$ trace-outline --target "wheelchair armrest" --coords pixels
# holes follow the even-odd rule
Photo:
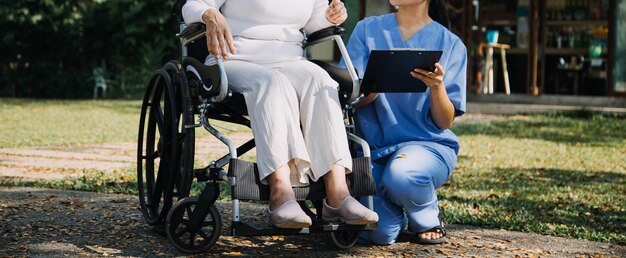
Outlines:
[[[197,22],[199,23],[195,23],[187,25],[181,32],[176,35],[182,39],[183,45],[187,45],[188,43],[205,36],[205,32],[206,28],[205,24],[201,23]]]
[[[341,27],[336,26],[332,26],[317,31],[307,36],[306,41],[305,39],[304,46],[305,48],[325,41],[332,40],[334,35],[343,35],[345,31],[345,29]]]
[[[184,57],[183,62],[183,69],[186,74],[192,73],[194,77],[198,79],[196,83],[198,86],[199,94],[206,98],[211,98],[211,102],[221,102],[228,96],[228,85],[226,76],[221,59],[217,59],[217,63],[213,65],[206,65],[192,57]],[[188,75],[188,81],[190,80],[190,76]]]

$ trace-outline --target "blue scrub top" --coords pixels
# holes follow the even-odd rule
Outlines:
[[[445,72],[444,81],[448,95],[455,108],[455,116],[460,116],[464,114],[466,109],[466,77],[467,55],[466,47],[459,38],[439,23],[432,21],[405,42],[398,26],[395,13],[385,15],[370,17],[358,22],[350,38],[347,47],[351,59],[360,77],[364,74],[370,51],[397,48],[416,48],[428,50],[442,50],[443,54],[439,62],[443,67]],[[372,151],[372,159],[376,160],[393,153],[401,147],[414,144],[424,144],[425,142],[438,143],[451,148],[458,154],[459,144],[457,137],[450,129],[440,130],[433,121],[430,112],[430,104],[429,89],[423,93],[380,93],[376,100],[356,111],[356,123],[357,133],[369,143]],[[346,67],[342,60],[340,65]]]

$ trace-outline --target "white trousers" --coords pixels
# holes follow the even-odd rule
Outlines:
[[[244,95],[251,122],[251,126],[256,145],[257,163],[261,180],[266,183],[265,178],[279,168],[288,165],[291,171],[290,177],[292,185],[307,185],[310,177],[315,182],[331,169],[334,164],[345,167],[348,174],[352,169],[352,162],[338,96],[338,84],[320,67],[306,60],[300,60],[263,65],[239,60],[229,60],[224,62],[230,89]]]

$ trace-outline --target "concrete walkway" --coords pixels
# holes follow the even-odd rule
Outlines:
[[[468,94],[467,101],[468,114],[499,114],[503,115],[512,114],[518,114],[541,113],[561,111],[591,111],[611,114],[626,115],[626,98],[604,97],[582,96],[544,95],[538,96],[532,96],[520,94],[504,95],[506,94],[494,94],[490,95],[478,94]]]

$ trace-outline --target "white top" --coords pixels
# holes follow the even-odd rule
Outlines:
[[[224,15],[230,27],[237,53],[228,56],[230,60],[243,60],[258,63],[270,63],[304,59],[304,53],[302,47],[304,36],[301,31],[302,28],[308,34],[334,25],[327,20],[325,13],[328,6],[328,0],[213,0],[188,0],[181,10],[186,24],[202,22],[202,15],[208,8],[217,8]]]

